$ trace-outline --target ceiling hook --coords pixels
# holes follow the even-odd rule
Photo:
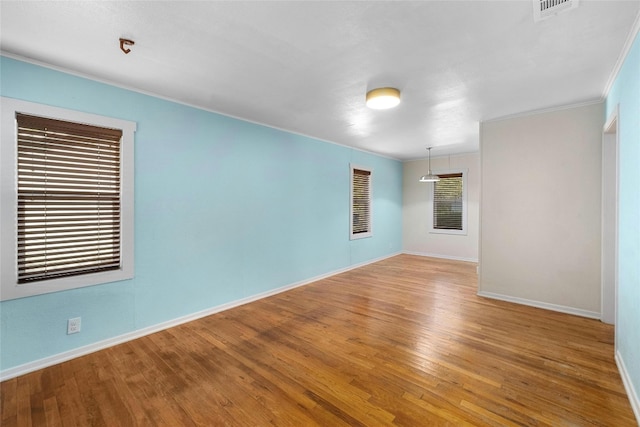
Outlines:
[[[131,46],[135,44],[135,42],[129,39],[121,38],[119,39],[120,43],[120,49],[126,54],[127,54],[132,50],[128,48],[125,49],[124,45]]]

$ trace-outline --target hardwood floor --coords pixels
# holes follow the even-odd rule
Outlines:
[[[402,255],[368,266],[1,383],[1,426],[127,426],[131,425],[202,426],[387,426],[471,425],[476,426],[632,426],[637,425],[615,364],[613,353],[613,327],[593,320],[477,297],[475,264]]]

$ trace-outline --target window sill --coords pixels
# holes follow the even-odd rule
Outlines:
[[[462,235],[466,236],[468,231],[464,230],[446,230],[434,229],[430,229],[429,232],[431,234],[439,234],[458,235]]]
[[[363,233],[353,234],[350,236],[350,240],[355,240],[372,237],[374,235],[370,232],[366,233]]]

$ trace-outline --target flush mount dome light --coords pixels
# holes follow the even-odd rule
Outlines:
[[[397,89],[389,87],[381,88],[374,89],[366,93],[366,103],[367,107],[374,109],[387,109],[392,108],[396,106],[400,103],[400,91]]]

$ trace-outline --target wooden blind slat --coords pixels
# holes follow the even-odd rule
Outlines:
[[[69,174],[90,175],[94,175],[99,173],[106,176],[110,175],[119,175],[119,168],[113,168],[109,169],[105,168],[91,169],[82,169],[71,167],[67,164],[62,165],[64,166],[47,164],[43,163],[44,167],[35,169],[33,165],[25,165],[19,172],[30,174],[33,173],[52,173]]]
[[[23,130],[19,130],[18,137],[22,147],[44,148],[51,149],[59,149],[67,151],[71,149],[79,153],[88,153],[88,154],[100,152],[109,155],[115,155],[119,152],[119,148],[118,144],[111,141],[99,141],[83,138],[76,138],[68,136],[64,137],[44,132],[37,135],[33,132],[27,133]]]
[[[47,118],[24,114],[17,114],[19,127],[43,131],[60,133],[74,136],[109,140],[115,142],[120,141],[122,136],[122,130],[118,129],[113,129],[95,126],[88,124],[83,124]]]
[[[112,165],[88,163],[57,162],[50,160],[43,159],[41,160],[32,160],[28,161],[19,158],[18,165],[18,169],[28,169],[35,170],[39,169],[45,171],[51,170],[55,172],[66,171],[77,171],[84,172],[93,171],[97,172],[104,171],[110,172],[119,171],[118,165]]]
[[[114,233],[110,234],[106,233],[95,233],[91,234],[84,234],[72,236],[64,236],[56,238],[55,237],[39,240],[34,238],[29,240],[28,244],[24,241],[18,241],[18,252],[29,250],[29,249],[42,246],[55,248],[57,245],[69,243],[95,242],[101,239],[119,243],[119,233]]]
[[[59,240],[53,243],[48,241],[43,240],[39,242],[35,241],[30,242],[29,246],[20,246],[18,249],[18,253],[26,253],[30,251],[50,250],[54,251],[93,246],[99,246],[114,241],[113,236],[109,236],[109,238],[105,237],[104,242],[93,237],[84,239],[70,240]],[[119,239],[115,240],[119,242]]]
[[[28,213],[24,211],[20,211],[18,214],[18,221],[27,221],[34,220],[41,221],[43,217],[47,217],[53,219],[57,217],[64,217],[70,219],[74,218],[81,219],[89,217],[97,217],[97,215],[111,211],[113,215],[117,215],[118,209],[110,209],[108,206],[100,210],[90,210],[70,211],[66,210],[63,212],[48,212],[44,210]]]
[[[120,269],[120,260],[115,258],[107,262],[78,265],[73,267],[63,268],[43,268],[35,270],[31,269],[25,272],[21,277],[21,283],[25,283],[56,278],[87,274]]]
[[[26,187],[36,186],[40,186],[46,183],[52,185],[56,184],[61,185],[65,185],[65,188],[70,188],[67,186],[72,184],[80,187],[78,188],[101,188],[109,186],[118,185],[119,183],[119,179],[106,179],[98,176],[93,179],[62,179],[43,177],[43,178],[28,176],[24,176],[22,184]],[[97,183],[98,187],[92,187],[96,185]]]
[[[67,268],[71,262],[75,264],[81,264],[96,263],[114,259],[119,252],[116,248],[116,250],[109,251],[105,249],[98,252],[94,249],[93,251],[88,251],[72,253],[68,255],[58,253],[54,254],[47,253],[41,256],[30,256],[22,258],[18,257],[18,266],[23,266],[27,268],[63,267]]]
[[[79,201],[100,203],[108,201],[119,202],[120,199],[117,193],[113,191],[106,191],[97,193],[77,192],[72,193],[59,189],[51,190],[46,193],[34,191],[25,191],[17,193],[19,202],[22,200],[39,201],[43,203],[57,202],[74,202]]]

